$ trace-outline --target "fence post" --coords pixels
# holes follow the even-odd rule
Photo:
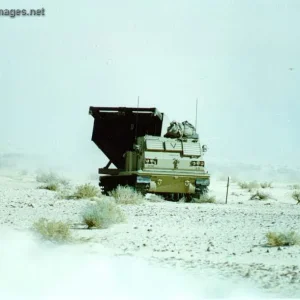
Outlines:
[[[226,202],[225,202],[227,205],[228,195],[229,181],[229,175],[227,181],[227,185],[226,198]]]

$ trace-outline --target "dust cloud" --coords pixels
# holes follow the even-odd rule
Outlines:
[[[195,276],[182,270],[159,267],[136,258],[128,257],[114,257],[104,256],[94,251],[87,245],[55,245],[40,241],[30,233],[16,231],[6,228],[1,228],[1,235],[2,239],[0,251],[0,298],[4,300],[21,299],[39,300],[62,299],[90,299],[94,298],[105,299],[202,299],[216,298],[247,299],[261,299],[262,295],[247,284],[221,280],[204,274]],[[266,294],[262,297],[266,300]]]

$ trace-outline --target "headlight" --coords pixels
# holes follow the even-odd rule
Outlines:
[[[203,161],[191,161],[190,164],[190,166],[197,166],[204,167],[205,166],[205,162]]]
[[[157,165],[158,160],[156,159],[145,158],[145,164],[156,165]]]

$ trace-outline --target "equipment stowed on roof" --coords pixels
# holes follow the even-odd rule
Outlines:
[[[172,121],[169,126],[165,135],[165,137],[176,138],[180,138],[185,137],[187,138],[198,139],[198,135],[195,128],[192,124],[187,121],[185,121],[181,123],[176,121]]]

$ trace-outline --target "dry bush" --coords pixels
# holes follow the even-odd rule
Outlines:
[[[271,198],[269,194],[267,193],[262,192],[260,191],[256,191],[255,193],[251,195],[250,200],[266,200]]]
[[[300,203],[300,190],[296,190],[298,191],[294,191],[292,195],[292,198],[297,201],[297,205],[298,204]]]
[[[71,237],[70,224],[59,221],[50,221],[44,218],[42,218],[33,224],[33,229],[42,237],[47,240],[53,241],[56,242],[65,242],[71,240]]]
[[[192,202],[195,203],[215,203],[216,201],[216,200],[215,196],[211,195],[207,194],[209,193],[204,193],[206,194],[201,195],[197,198],[193,198]]]
[[[240,188],[243,189],[247,189],[248,187],[248,183],[246,182],[239,182],[237,183]]]
[[[264,183],[260,183],[261,188],[272,188],[272,183],[270,182],[262,182]]]
[[[41,189],[46,189],[54,191],[57,191],[63,188],[68,188],[70,184],[69,180],[68,180],[65,178],[58,176],[56,173],[52,172],[40,172],[36,177],[36,181],[45,184],[39,187]]]
[[[36,181],[42,183],[52,183],[57,181],[58,177],[59,176],[55,173],[50,171],[51,172],[39,172],[39,173],[36,177]]]
[[[93,203],[89,203],[83,212],[82,216],[84,224],[85,224],[90,228],[103,228],[101,229],[107,228],[111,225],[116,223],[120,223],[125,221],[125,217],[121,209],[117,205],[115,200],[108,197],[104,197],[99,199],[98,199]]]
[[[39,189],[44,189],[52,191],[58,191],[59,189],[59,188],[58,184],[52,183],[48,183],[50,184],[46,184],[44,185],[39,187]]]
[[[294,190],[300,190],[300,184],[292,184],[294,185],[289,185],[288,187]]]
[[[258,188],[261,186],[255,181],[251,181],[253,182],[238,182],[239,187],[243,189],[247,189],[250,193],[252,190],[253,189]]]
[[[84,184],[82,185],[78,185],[76,188],[74,193],[70,195],[62,195],[62,197],[69,199],[82,199],[93,198],[101,195],[101,192],[99,188],[94,186],[91,184]]]
[[[139,192],[133,189],[132,187],[128,186],[122,186],[118,185],[117,188],[110,192],[109,191],[109,195],[115,198],[117,204],[140,204],[144,202],[145,201],[145,197]]]
[[[285,233],[268,232],[266,235],[267,241],[267,245],[272,246],[285,246],[300,245],[300,237],[296,232],[292,231],[291,232]]]

